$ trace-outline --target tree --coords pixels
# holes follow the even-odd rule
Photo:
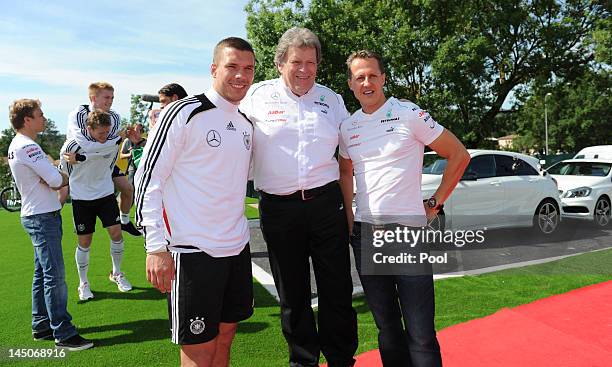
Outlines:
[[[59,159],[59,153],[61,148],[65,141],[65,135],[59,133],[53,120],[47,119],[45,129],[42,133],[38,134],[36,141],[41,147],[44,152],[50,155],[55,159]]]
[[[0,156],[5,158],[8,154],[8,149],[10,144],[12,140],[15,135],[15,131],[11,128],[3,129],[0,133],[1,134],[0,139]]]
[[[131,95],[130,120],[128,121],[122,118],[121,125],[122,128],[126,128],[128,124],[129,125],[134,125],[140,123],[146,126],[147,120],[148,105],[141,101],[141,96],[132,94]]]
[[[603,69],[594,71],[590,70],[575,80],[560,79],[555,83],[544,88],[534,87],[534,93],[524,97],[520,96],[517,106],[521,111],[515,115],[518,127],[517,132],[522,136],[520,140],[525,147],[532,147],[541,151],[544,146],[545,137],[544,124],[544,96],[550,92],[551,96],[547,98],[549,145],[549,151],[576,152],[582,148],[593,145],[610,144],[612,140],[612,75]]]
[[[312,29],[322,41],[324,62],[319,67],[318,80],[344,96],[350,110],[358,107],[347,87],[344,61],[351,51],[367,48],[377,51],[387,59],[387,93],[412,100],[431,112],[436,119],[459,135],[467,146],[476,147],[503,127],[496,125],[504,120],[496,118],[509,94],[517,88],[536,80],[548,81],[581,73],[593,63],[595,52],[592,41],[597,21],[609,15],[608,9],[594,1],[580,0],[506,1],[484,0],[445,1],[419,0],[408,1],[348,0],[311,0],[309,8],[304,8],[301,1],[251,0],[247,6],[247,34],[259,55],[256,77],[277,76],[274,65],[269,61],[279,36],[288,28],[298,24]]]

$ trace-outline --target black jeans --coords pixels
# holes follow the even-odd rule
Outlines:
[[[366,299],[372,313],[379,332],[378,339],[381,358],[385,367],[432,367],[442,366],[440,350],[434,326],[435,302],[433,275],[363,275],[361,271],[362,237],[361,239],[362,226],[369,226],[368,223],[355,222],[351,239],[356,265],[364,291]]]
[[[299,199],[289,200],[275,199],[263,194],[259,207],[262,233],[267,244],[271,268],[280,300],[282,330],[289,347],[289,358],[290,366],[318,366],[320,351],[324,354],[330,366],[352,366],[354,362],[353,356],[357,348],[357,331],[356,314],[352,306],[352,281],[350,273],[349,239],[346,218],[342,203],[342,196],[338,185],[334,185],[329,189],[313,199],[303,201]],[[312,259],[319,300],[318,331],[311,305],[311,291],[309,259]]]

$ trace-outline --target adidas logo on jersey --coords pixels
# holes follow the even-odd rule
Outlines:
[[[227,124],[227,125],[226,129],[229,130],[236,131],[236,129],[231,121]]]

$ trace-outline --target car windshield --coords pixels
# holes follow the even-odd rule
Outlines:
[[[425,154],[423,161],[423,169],[422,173],[427,174],[442,175],[447,164],[447,160],[442,158],[435,154]]]
[[[612,164],[610,163],[582,162],[562,162],[550,167],[547,171],[551,174],[562,175],[585,176],[598,176],[603,177],[607,176],[610,171]]]

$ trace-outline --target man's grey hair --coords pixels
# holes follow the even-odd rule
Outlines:
[[[282,65],[286,60],[286,54],[290,47],[307,48],[313,48],[316,50],[317,60],[317,64],[319,64],[322,58],[321,51],[321,45],[317,36],[310,30],[306,28],[294,27],[287,30],[280,38],[276,50],[274,59],[275,65]]]

